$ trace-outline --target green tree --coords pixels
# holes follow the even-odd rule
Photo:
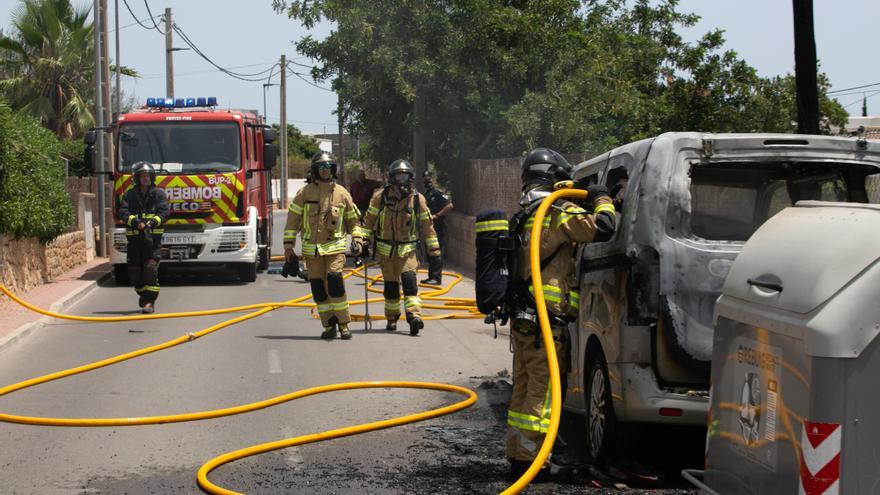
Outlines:
[[[12,14],[13,32],[0,36],[0,69],[4,76],[0,84],[0,92],[8,98],[13,108],[37,119],[61,138],[69,138],[92,126],[94,121],[92,110],[94,94],[94,59],[92,23],[88,22],[89,8],[74,8],[68,0],[22,0]]]

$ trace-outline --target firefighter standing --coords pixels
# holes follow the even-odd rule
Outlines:
[[[360,230],[357,224],[360,215],[347,190],[336,183],[337,165],[333,156],[328,153],[320,152],[312,158],[310,170],[312,181],[297,192],[290,206],[284,233],[285,259],[293,260],[297,234],[302,236],[302,253],[310,279],[312,293],[324,329],[320,338],[333,339],[337,334],[337,327],[341,338],[347,340],[352,336],[348,326],[350,317],[342,271],[346,260],[345,252],[347,247],[346,233],[351,233],[353,238],[352,247],[354,256],[360,254],[361,245]]]
[[[440,247],[425,198],[413,186],[415,173],[411,164],[405,160],[396,160],[389,168],[387,185],[373,195],[363,221],[365,239],[375,235],[375,252],[380,262],[384,283],[385,314],[387,318],[386,330],[395,331],[400,314],[400,290],[402,285],[406,318],[412,335],[417,335],[423,324],[421,317],[421,302],[418,292],[417,276],[418,262],[416,253],[419,237],[425,243],[429,257],[440,257]]]
[[[420,282],[435,285],[442,285],[442,276],[443,260],[442,255],[445,251],[445,238],[446,232],[445,219],[445,215],[455,207],[447,194],[439,190],[435,187],[433,174],[428,171],[423,175],[423,183],[425,190],[425,196],[427,205],[430,211],[434,227],[439,243],[441,256],[428,256],[428,278]]]
[[[519,238],[520,252],[513,254],[517,256],[518,274],[512,274],[511,336],[513,353],[513,389],[508,414],[507,457],[511,464],[511,474],[519,478],[533,461],[544,439],[550,421],[550,378],[536,313],[529,261],[530,232],[538,204],[552,192],[556,182],[571,179],[572,166],[556,152],[543,147],[528,152],[522,163],[523,194],[521,200],[520,227],[510,227]],[[592,213],[569,201],[559,199],[545,217],[541,239],[541,263],[542,287],[559,361],[561,378],[565,377],[569,362],[569,348],[568,323],[577,317],[579,297],[575,273],[574,256],[577,243],[606,240],[614,233],[614,209],[606,190],[601,186],[590,186],[587,200],[592,208]],[[552,463],[548,460],[535,479],[544,481],[571,476],[571,471]],[[516,226],[516,215],[511,223]]]
[[[159,293],[158,268],[161,257],[161,239],[164,232],[164,224],[168,217],[169,207],[164,190],[155,186],[156,173],[149,163],[141,161],[132,165],[133,187],[125,192],[119,205],[117,218],[125,223],[127,243],[127,267],[129,278],[139,296],[139,305],[144,313],[154,313],[155,303]]]

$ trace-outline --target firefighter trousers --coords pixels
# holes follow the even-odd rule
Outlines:
[[[508,414],[508,427],[506,453],[508,460],[531,462],[536,457],[549,426],[551,413],[550,388],[550,378],[544,346],[539,332],[531,322],[525,322],[529,327],[529,333],[524,333],[520,330],[526,325],[517,325],[523,321],[518,320],[512,323],[511,338],[513,353],[513,387]],[[561,373],[562,392],[564,397],[570,345],[567,336],[567,330],[563,326],[552,329]]]
[[[309,275],[313,298],[323,326],[328,327],[334,322],[344,326],[351,321],[345,289],[344,281],[342,277],[346,259],[344,252],[339,254],[310,256],[304,258],[307,271]]]
[[[127,250],[127,270],[130,282],[139,296],[139,306],[143,308],[146,303],[153,303],[157,300],[160,289],[158,278],[159,261],[161,257],[160,251],[153,248],[151,244],[144,243],[142,239],[129,239]]]
[[[400,314],[400,292],[402,286],[404,297],[404,306],[408,321],[411,316],[416,317],[421,317],[421,300],[418,293],[418,287],[416,279],[416,274],[418,267],[417,253],[413,251],[402,257],[398,256],[392,251],[392,257],[378,256],[384,281],[385,316],[390,321],[398,321]]]

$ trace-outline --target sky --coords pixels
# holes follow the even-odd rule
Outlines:
[[[310,60],[297,53],[293,42],[308,34],[320,39],[330,32],[330,25],[320,25],[309,34],[299,23],[272,11],[270,0],[147,0],[154,16],[162,14],[165,7],[171,7],[173,20],[205,54],[221,66],[245,73],[256,73],[268,68],[284,53],[295,62],[310,64]],[[725,30],[726,48],[734,50],[764,77],[794,72],[791,0],[681,0],[679,10],[699,14],[703,18],[695,27],[681,30],[686,41],[694,41],[710,29]],[[880,82],[880,65],[873,59],[880,45],[877,27],[880,16],[880,0],[814,0],[816,44],[821,68],[829,77],[835,90]],[[216,70],[192,51],[178,51],[174,53],[175,96],[217,96],[221,107],[257,109],[263,112],[263,83],[239,81]],[[143,102],[149,96],[165,96],[164,35],[137,25],[120,0],[121,64],[139,71],[141,78],[123,78],[123,91]],[[315,87],[291,75],[288,79],[287,119],[305,132],[336,132],[336,94]],[[272,86],[265,92],[269,122],[277,122],[280,114],[278,86]],[[0,0],[0,27],[8,33],[12,10],[20,0]],[[879,85],[861,91],[867,91],[869,115],[880,115],[880,89]],[[838,97],[852,115],[860,113],[862,92]],[[144,0],[127,0],[138,19],[149,18]],[[113,0],[109,0],[111,31],[114,26]],[[75,5],[92,5],[91,1],[73,0]],[[187,46],[175,35],[174,47]],[[298,72],[307,73],[308,69],[296,66]],[[116,48],[110,44],[111,59]]]

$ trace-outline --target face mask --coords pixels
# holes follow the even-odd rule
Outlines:
[[[407,189],[409,185],[409,178],[408,174],[402,173],[396,173],[391,178],[391,183],[394,185],[403,189]]]

